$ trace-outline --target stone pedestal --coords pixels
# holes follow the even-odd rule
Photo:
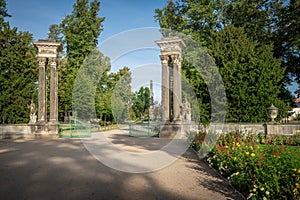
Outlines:
[[[183,133],[182,124],[174,123],[168,123],[164,124],[161,124],[160,127],[159,137],[162,138],[175,138],[175,137],[179,138],[185,133]]]
[[[279,133],[279,124],[277,123],[268,123],[264,124],[265,131],[265,135],[269,136],[272,135],[278,135]]]

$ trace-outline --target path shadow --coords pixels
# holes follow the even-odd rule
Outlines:
[[[201,174],[201,176],[197,178],[197,183],[201,186],[219,193],[223,195],[228,199],[241,200],[245,200],[246,198],[240,193],[223,177],[214,169],[208,165],[208,164],[203,158],[199,158],[194,150],[190,148],[189,150],[185,152],[186,153],[182,155],[187,161],[188,159],[187,166]]]
[[[231,186],[229,182],[220,175],[213,169],[211,168],[205,160],[199,158],[196,153],[193,149],[190,148],[180,157],[186,160],[186,166],[198,172],[200,175],[196,180],[199,185],[210,190],[221,194],[228,199],[236,199],[240,200],[245,199],[233,186]],[[110,136],[112,143],[117,145],[120,144],[128,146],[134,146],[134,147],[152,151],[161,149],[172,141],[172,139],[164,138],[144,138],[130,137],[125,134],[114,134]]]

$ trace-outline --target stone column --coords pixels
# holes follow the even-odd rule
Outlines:
[[[51,69],[50,70],[50,122],[53,123],[58,123],[58,82],[57,63],[57,59],[55,58],[50,58],[49,60]]]
[[[46,123],[47,119],[47,109],[46,87],[46,69],[47,59],[42,57],[40,58],[38,58],[39,64],[39,81],[38,100],[38,123]]]
[[[153,103],[153,95],[154,97],[153,90],[153,80],[150,80],[150,105],[153,105],[154,101]]]
[[[161,55],[160,57],[162,65],[162,101],[161,99],[163,110],[163,120],[165,121],[169,121],[170,117],[170,113],[169,102],[170,98],[169,97],[169,86],[170,82],[169,78],[169,71],[168,60],[169,60],[168,56],[164,55]]]
[[[173,65],[173,118],[174,122],[180,122],[181,120],[182,99],[182,95],[181,76],[181,60],[180,55],[176,54],[171,56],[172,57]]]
[[[154,119],[154,100],[153,85],[153,80],[150,80],[150,100],[149,113],[149,117],[150,121],[153,121]]]

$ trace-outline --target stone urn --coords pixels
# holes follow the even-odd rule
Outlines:
[[[278,113],[278,108],[276,107],[272,104],[268,109],[268,113],[270,117],[272,122],[274,122],[276,117],[277,117]]]

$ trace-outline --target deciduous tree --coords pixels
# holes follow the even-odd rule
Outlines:
[[[59,106],[66,111],[72,110],[72,94],[74,81],[77,74],[78,70],[81,66],[84,60],[97,46],[98,42],[98,38],[102,30],[102,23],[104,20],[104,18],[98,16],[100,9],[100,2],[97,0],[93,0],[90,4],[88,0],[77,0],[73,6],[73,10],[71,14],[67,15],[62,21],[60,25],[60,30],[63,36],[62,40],[64,44],[66,51],[67,64],[66,68],[66,72],[63,78],[62,76],[63,81],[59,83],[59,87],[64,90],[64,96],[60,98]]]

